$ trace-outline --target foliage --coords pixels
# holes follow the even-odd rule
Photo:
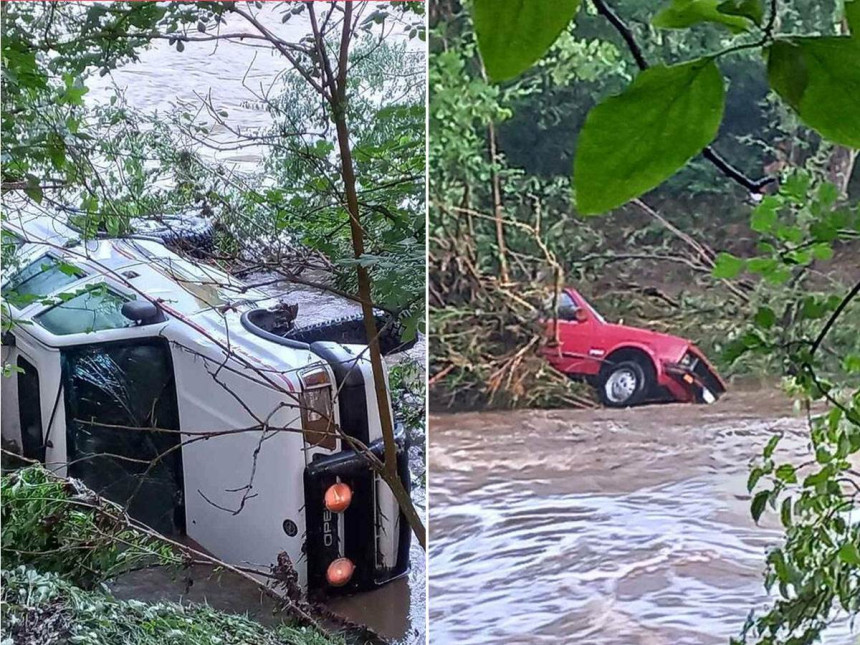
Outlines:
[[[99,185],[89,155],[101,139],[97,128],[88,127],[84,98],[88,91],[85,80],[97,70],[103,75],[120,65],[137,59],[138,51],[149,44],[152,29],[174,30],[185,21],[198,20],[198,10],[181,4],[132,3],[96,4],[87,6],[34,2],[2,5],[2,88],[4,104],[2,122],[3,190],[24,190],[33,201],[42,203],[46,191],[66,189],[84,194],[91,200],[104,200],[109,192]]]
[[[725,358],[733,361],[752,353],[781,359],[788,374],[787,390],[801,403],[809,419],[811,445],[807,461],[778,461],[779,435],[774,435],[751,471],[748,483],[750,493],[755,492],[751,506],[752,517],[757,522],[768,507],[778,512],[786,535],[784,545],[769,552],[765,586],[779,595],[770,610],[759,616],[751,615],[738,642],[775,643],[807,643],[815,641],[840,610],[854,616],[860,609],[860,529],[854,516],[859,489],[851,457],[860,449],[860,301],[855,301],[860,284],[846,291],[833,287],[819,295],[804,288],[812,262],[832,257],[835,246],[860,235],[860,209],[840,202],[834,185],[814,182],[808,174],[798,173],[784,184],[779,194],[767,198],[752,214],[752,227],[762,235],[759,255],[746,260],[727,255],[717,269],[724,275],[746,270],[758,274],[775,289],[781,287],[791,293],[782,312],[767,305],[760,306],[740,337],[729,345]]]
[[[602,213],[659,185],[700,152],[716,135],[724,112],[725,90],[722,78],[713,60],[699,59],[679,65],[653,67],[642,72],[625,92],[605,101],[591,110],[580,134],[575,165],[578,210],[584,214]]]
[[[593,110],[581,136],[585,144],[573,171],[581,212],[606,212],[650,190],[684,166],[713,139],[721,119],[722,81],[714,62],[716,58],[760,48],[770,59],[769,82],[805,123],[838,144],[856,146],[860,123],[856,77],[860,72],[858,39],[848,36],[812,36],[801,38],[775,35],[777,16],[775,7],[765,25],[754,19],[764,12],[759,6],[712,0],[675,0],[654,18],[653,26],[676,29],[717,22],[739,33],[738,41],[719,51],[708,52],[688,62],[686,66],[644,71],[621,97],[608,99]],[[479,45],[488,68],[498,67],[505,78],[524,70],[548,51],[560,31],[554,23],[527,47],[500,47],[479,30]],[[612,133],[617,125],[629,123],[633,103],[644,116],[630,124],[636,135],[631,141],[629,131],[622,139],[637,152],[627,165],[619,165],[613,157],[605,158],[595,153],[596,146],[588,145],[592,129]],[[505,33],[531,21],[545,25],[543,14],[552,3],[540,2],[526,5],[512,0],[500,3],[503,10],[494,11],[493,33]],[[623,33],[641,69],[649,65],[631,33],[601,0],[596,6]],[[665,75],[667,83],[676,76],[678,85],[663,92],[642,90],[654,73],[658,79]],[[705,86],[695,84],[700,75],[683,76],[680,70],[710,70]],[[667,131],[666,127],[694,127],[703,117],[707,115],[700,129],[693,133]],[[646,180],[631,168],[659,168]],[[479,28],[484,15],[479,2],[473,11]],[[592,200],[590,191],[602,190],[608,186],[600,201]],[[756,33],[756,40],[749,40],[746,32]],[[670,106],[673,112],[661,115]]]
[[[266,628],[246,617],[219,612],[206,605],[182,604],[163,602],[151,604],[133,600],[123,601],[115,599],[103,590],[84,591],[55,573],[40,573],[35,569],[21,565],[4,569],[2,573],[2,605],[3,643],[28,642],[69,642],[81,645],[152,645],[158,643],[249,645],[323,645],[342,642],[340,638],[332,639],[310,628],[282,624],[270,629]]]
[[[474,4],[474,19],[477,38],[490,76],[495,80],[505,80],[524,72],[549,49],[579,9],[580,0],[536,0],[527,4],[522,2],[494,2],[490,0],[476,0]]]
[[[138,565],[179,561],[168,545],[131,527],[120,508],[99,498],[80,484],[55,477],[39,466],[31,466],[2,476],[2,555],[4,569],[24,565],[34,567],[42,572],[56,573],[79,587],[90,588]]]
[[[344,184],[335,162],[336,138],[328,111],[314,96],[314,90],[297,74],[285,74],[282,92],[267,105],[274,119],[270,135],[285,131],[304,131],[306,136],[282,140],[266,158],[265,176],[247,183],[273,185],[266,191],[249,191],[249,206],[256,214],[255,221],[265,229],[289,233],[305,245],[321,252],[336,265],[336,284],[345,291],[356,292],[354,268],[357,262],[370,269],[374,285],[375,303],[394,312],[406,311],[406,320],[414,332],[423,321],[424,229],[424,74],[422,58],[403,43],[390,44],[367,35],[350,53],[349,101],[348,110],[356,172],[359,178],[359,202],[363,210],[362,224],[366,237],[365,255],[355,260],[342,196]],[[259,237],[259,230],[246,228],[240,235],[240,242]],[[241,232],[241,225],[229,216],[224,222]],[[246,217],[247,210],[232,209]]]

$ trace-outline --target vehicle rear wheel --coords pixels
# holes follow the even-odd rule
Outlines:
[[[135,233],[148,237],[160,240],[164,245],[174,251],[188,253],[196,257],[204,257],[215,250],[215,234],[213,225],[208,219],[194,215],[180,217],[176,216],[166,216],[158,220],[151,220],[137,219],[132,221]]]
[[[648,373],[638,361],[630,360],[604,367],[599,378],[598,391],[602,403],[608,407],[622,408],[636,405],[642,402],[650,388]]]

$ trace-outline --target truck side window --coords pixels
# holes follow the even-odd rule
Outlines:
[[[25,458],[37,460],[44,463],[45,459],[45,452],[41,411],[40,384],[38,371],[31,363],[24,358],[19,356],[17,366],[21,371],[17,374],[18,382],[18,403],[22,442],[22,453]]]
[[[80,479],[97,493],[128,508],[131,516],[163,534],[175,535],[184,533],[184,495],[176,387],[168,343],[165,339],[154,338],[74,347],[63,352],[63,369],[69,474]]]
[[[558,305],[558,317],[563,320],[574,320],[575,313],[578,308],[572,297],[566,292],[562,292],[560,295]]]

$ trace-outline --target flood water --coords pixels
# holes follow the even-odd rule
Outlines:
[[[431,532],[430,617],[433,644],[536,643],[585,643],[599,645],[710,645],[738,635],[750,609],[764,607],[767,600],[762,583],[766,548],[781,539],[778,518],[765,516],[760,527],[751,522],[746,484],[749,464],[775,431],[787,433],[776,455],[794,460],[805,453],[804,420],[793,415],[791,403],[777,391],[731,392],[714,406],[662,405],[627,410],[494,412],[431,416],[430,475]],[[847,645],[858,642],[844,623],[830,630],[824,642],[830,645]]]
[[[181,53],[164,41],[159,41],[141,54],[139,62],[127,65],[102,78],[94,77],[88,83],[91,89],[86,101],[105,104],[116,90],[122,92],[129,106],[148,113],[164,114],[180,107],[194,112],[206,96],[217,110],[227,110],[225,120],[231,129],[252,133],[271,124],[270,116],[253,95],[267,93],[288,68],[282,57],[268,49],[259,47],[259,41],[188,42]],[[424,642],[425,626],[425,554],[413,539],[410,574],[376,591],[331,601],[330,607],[344,617],[366,625],[385,638],[405,643]],[[175,578],[163,571],[140,572],[121,581],[114,587],[118,596],[146,600],[164,599],[208,602],[223,610],[249,614],[267,623],[280,618],[271,615],[271,604],[251,585],[229,577],[211,576],[202,569],[190,576]],[[299,304],[301,320],[306,324],[356,313],[359,309],[353,302],[325,290],[284,283],[267,288],[269,294],[291,304]],[[258,147],[245,147],[238,150],[213,151],[201,148],[201,153],[238,172],[253,172],[262,164],[265,151]],[[306,15],[295,16],[287,23],[281,23],[282,7],[265,7],[255,12],[266,26],[278,35],[296,41],[311,30]],[[227,13],[221,28],[222,33],[252,31],[241,17]],[[210,126],[213,138],[228,143],[235,138],[227,128],[206,117],[204,112],[200,118]],[[423,339],[408,352],[389,357],[389,365],[408,356],[423,364],[426,348]],[[413,474],[421,478],[424,470],[424,450],[411,450],[410,457]],[[418,510],[424,509],[424,490],[420,488],[412,492]]]

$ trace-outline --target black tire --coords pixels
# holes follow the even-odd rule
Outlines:
[[[147,220],[140,220],[132,223],[136,234],[146,237],[160,240],[165,246],[177,252],[186,253],[196,257],[203,257],[215,251],[215,230],[213,225],[209,220],[192,214],[191,216],[175,216],[163,217],[159,221]]]
[[[315,342],[324,341],[336,342],[344,344],[355,344],[366,345],[368,342],[362,313],[335,319],[311,325],[295,327],[284,335],[285,338],[310,344]],[[407,350],[417,342],[417,337],[406,344],[403,340],[404,326],[399,321],[395,321],[385,327],[390,320],[390,316],[378,314],[375,317],[377,329],[383,329],[379,337],[380,350],[383,355]]]
[[[642,403],[653,386],[653,377],[650,369],[646,369],[638,360],[627,360],[617,363],[604,365],[599,376],[597,388],[600,400],[606,407],[619,408],[630,407]]]

